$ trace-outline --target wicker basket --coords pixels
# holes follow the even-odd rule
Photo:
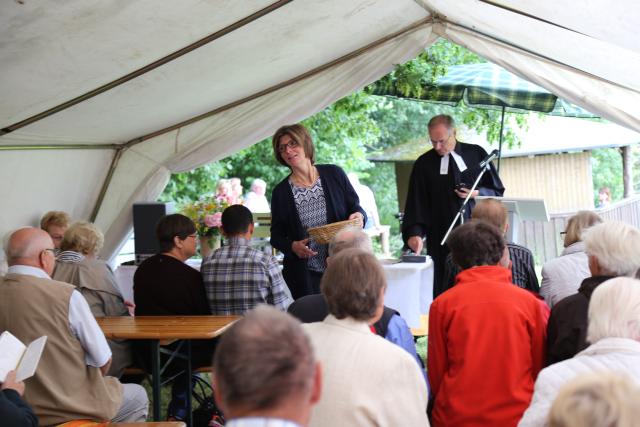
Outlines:
[[[312,239],[318,243],[323,244],[328,244],[330,241],[339,231],[348,226],[357,226],[359,220],[355,219],[350,219],[352,220],[347,220],[333,223],[318,227],[309,228],[308,232]]]

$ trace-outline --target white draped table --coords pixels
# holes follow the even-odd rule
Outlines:
[[[433,298],[433,262],[428,256],[426,263],[407,263],[385,264],[383,265],[387,278],[388,284],[385,296],[385,305],[398,311],[405,320],[410,328],[416,328],[420,327],[420,316],[429,313],[429,308]]]
[[[420,327],[420,316],[428,313],[433,293],[433,263],[429,257],[426,263],[407,263],[383,264],[388,283],[385,295],[385,305],[397,310],[406,321],[410,328]],[[134,301],[133,294],[133,277],[137,266],[120,265],[116,270],[115,274],[118,285],[124,298],[130,301]],[[200,260],[190,260],[189,264],[193,267],[199,269]]]

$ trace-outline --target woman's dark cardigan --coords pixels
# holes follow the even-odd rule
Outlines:
[[[302,240],[308,237],[308,233],[302,226],[295,204],[292,191],[287,177],[274,188],[272,193],[271,208],[272,219],[270,244],[284,254],[284,263],[283,276],[292,293],[293,298],[296,299],[312,293],[306,259],[300,259],[291,249],[292,242]],[[326,202],[327,218],[327,224],[348,219],[349,215],[355,212],[363,213],[364,218],[363,225],[366,221],[366,214],[359,204],[359,199],[343,170],[336,165],[315,165],[319,173]]]

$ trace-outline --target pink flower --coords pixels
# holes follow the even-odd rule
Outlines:
[[[219,227],[221,224],[221,219],[222,213],[220,212],[216,212],[215,214],[211,215],[206,215],[204,218],[204,222],[207,227]]]

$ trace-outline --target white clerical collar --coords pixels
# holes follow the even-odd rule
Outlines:
[[[40,278],[51,279],[49,275],[42,269],[30,266],[22,265],[14,265],[9,267],[7,273],[10,274],[14,274],[34,276]]]
[[[450,155],[452,156],[460,172],[464,172],[467,168],[466,164],[463,159],[459,154],[454,151],[450,152],[441,158],[440,173],[442,175],[446,175],[448,172]]]

